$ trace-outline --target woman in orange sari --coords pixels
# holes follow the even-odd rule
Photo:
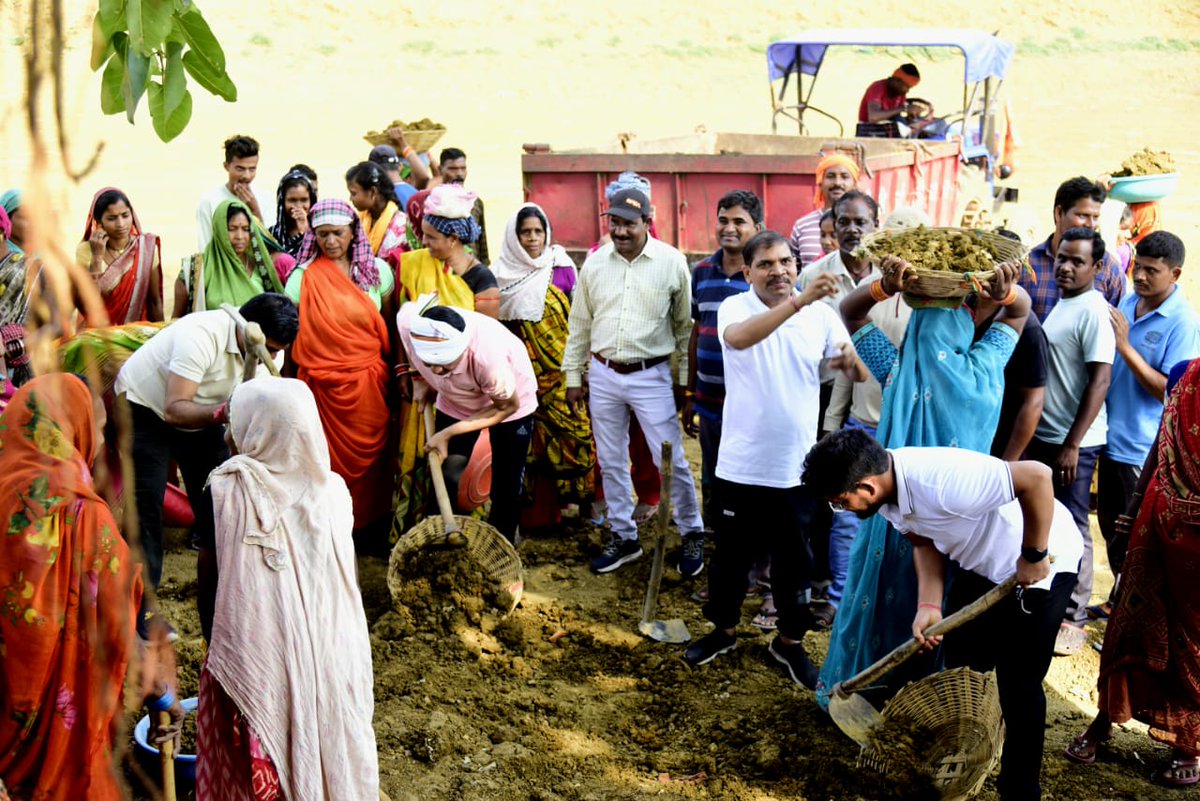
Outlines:
[[[139,321],[159,322],[164,320],[162,292],[161,243],[158,236],[144,230],[126,194],[115,188],[107,187],[97,192],[94,197],[81,242],[76,251],[76,261],[96,279],[107,313],[109,326]]]
[[[18,390],[0,420],[0,524],[9,533],[0,540],[0,640],[5,654],[0,661],[0,774],[14,799],[116,801],[122,797],[112,751],[126,674],[135,650],[135,620],[142,592],[141,574],[107,506],[94,487],[89,467],[102,448],[103,407],[79,378],[61,373],[37,377]],[[170,689],[158,693],[177,722],[183,714]],[[160,729],[157,742],[173,735],[175,730]]]
[[[285,291],[299,306],[300,331],[290,353],[299,379],[308,384],[314,394],[330,450],[332,469],[344,478],[353,499],[355,529],[363,529],[389,512],[391,481],[389,456],[386,451],[391,415],[387,402],[390,362],[395,362],[390,329],[384,318],[395,320],[392,296],[394,277],[386,263],[372,256],[368,239],[353,208],[343,200],[327,199],[317,202],[309,212],[310,227],[298,254],[298,265],[289,277]]]

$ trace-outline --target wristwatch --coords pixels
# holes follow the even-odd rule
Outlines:
[[[1035,564],[1045,559],[1048,555],[1048,549],[1039,549],[1029,546],[1024,546],[1021,550],[1021,558],[1030,564]]]

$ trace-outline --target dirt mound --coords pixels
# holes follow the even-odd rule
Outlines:
[[[389,585],[395,607],[394,614],[380,620],[376,625],[378,635],[388,640],[421,632],[449,633],[465,624],[479,627],[486,612],[502,614],[512,607],[512,598],[469,554],[466,548],[442,547],[425,547],[395,553]]]

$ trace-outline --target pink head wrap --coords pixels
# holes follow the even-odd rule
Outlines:
[[[2,233],[5,240],[8,240],[11,236],[12,225],[9,216],[2,206],[0,209],[0,233]]]

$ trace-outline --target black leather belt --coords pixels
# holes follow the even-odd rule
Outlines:
[[[610,360],[598,354],[594,353],[591,355],[599,362],[615,372],[622,374],[629,374],[651,368],[669,360],[670,356],[666,355],[629,363],[622,363]]]

